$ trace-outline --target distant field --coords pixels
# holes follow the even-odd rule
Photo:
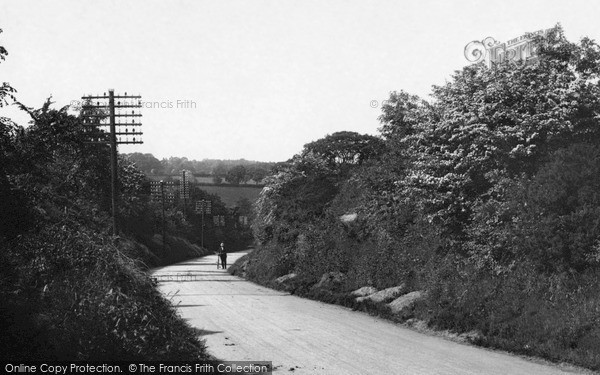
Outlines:
[[[238,201],[243,198],[247,198],[252,204],[258,199],[260,191],[262,190],[262,186],[231,186],[209,185],[203,185],[198,187],[208,193],[215,194],[220,196],[223,202],[229,207],[235,206]]]
[[[197,176],[193,180],[197,183],[197,187],[211,194],[215,194],[221,197],[222,201],[229,207],[234,207],[239,200],[246,197],[252,204],[256,201],[263,187],[262,185],[256,185],[252,182],[242,185],[237,185],[223,184],[219,185],[213,184],[213,177]],[[146,175],[150,180],[155,181],[165,180],[166,181],[181,181],[181,175]]]

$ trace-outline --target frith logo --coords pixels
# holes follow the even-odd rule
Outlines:
[[[485,61],[489,69],[495,64],[505,61],[518,62],[526,62],[534,60],[537,54],[535,42],[533,44],[533,38],[539,35],[545,35],[553,29],[547,29],[525,34],[517,38],[512,39],[502,44],[491,37],[486,38],[481,41],[473,41],[466,45],[464,51],[465,58],[471,62],[476,63]]]

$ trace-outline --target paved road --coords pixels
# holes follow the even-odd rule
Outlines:
[[[154,270],[153,274],[160,279],[159,288],[177,306],[179,313],[192,325],[201,331],[211,354],[223,360],[261,360],[272,361],[276,374],[420,374],[454,374],[458,375],[505,374],[541,375],[581,373],[573,369],[546,365],[505,354],[449,341],[442,338],[418,333],[402,326],[341,307],[308,300],[259,286],[216,269],[216,256],[208,256]],[[242,253],[229,254],[228,262],[233,263]]]

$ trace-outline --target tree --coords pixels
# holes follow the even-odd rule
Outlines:
[[[212,172],[213,176],[221,179],[225,178],[227,173],[228,169],[224,163],[220,162],[213,168]]]
[[[600,60],[597,45],[586,38],[578,45],[568,42],[564,37],[561,29],[557,28],[546,37],[539,37],[536,42],[540,46],[538,63],[517,65],[506,62],[489,69],[482,64],[470,66],[455,74],[452,80],[443,86],[434,87],[432,103],[427,104],[407,94],[393,94],[390,99],[391,105],[384,107],[382,130],[391,143],[410,164],[396,194],[418,200],[434,221],[442,223],[449,232],[461,237],[474,206],[498,194],[495,186],[505,178],[512,178],[521,174],[533,175],[543,159],[553,151],[577,142],[600,142],[600,130],[596,114],[600,109],[600,90],[598,85]]]
[[[302,156],[311,153],[325,161],[332,167],[336,166],[345,170],[348,166],[359,165],[369,159],[377,158],[382,152],[384,148],[383,141],[376,137],[368,135],[361,135],[355,132],[342,131],[334,133],[316,141],[306,144],[303,149]]]
[[[171,158],[161,160],[161,163],[163,167],[164,173],[177,174],[184,170],[194,170],[193,162],[189,160],[185,157],[169,157]]]
[[[251,165],[247,167],[246,168],[248,176],[257,183],[261,183],[265,177],[269,174],[269,172],[268,168],[261,166],[263,165],[258,164],[256,165]]]
[[[462,332],[480,330],[484,344],[525,353],[575,360],[598,369],[600,362],[589,359],[592,352],[597,354],[600,335],[589,327],[596,327],[600,302],[594,289],[600,279],[600,94],[600,46],[585,37],[578,45],[567,41],[558,27],[546,36],[536,38],[538,57],[534,62],[519,63],[501,62],[489,69],[482,64],[469,66],[457,72],[445,85],[434,87],[430,102],[400,91],[391,94],[380,117],[385,153],[358,166],[351,154],[335,154],[337,143],[320,140],[306,146],[302,154],[275,166],[257,203],[253,231],[260,246],[249,255],[247,275],[263,283],[294,271],[300,281],[295,292],[313,294],[314,286],[324,272],[339,271],[349,276],[341,290],[370,284],[380,289],[400,284],[429,292],[414,311],[416,318],[426,319],[430,325]]]
[[[237,211],[239,215],[246,216],[250,216],[252,213],[252,204],[249,199],[244,197],[245,198],[240,198],[236,203]]]
[[[17,91],[8,83],[4,81],[0,87],[0,108],[8,104],[8,99],[12,99],[10,100],[16,101],[14,94]],[[2,46],[0,46],[0,62],[5,60],[5,58],[8,54],[7,50]],[[3,31],[0,28],[0,35]]]
[[[126,155],[129,160],[134,163],[140,170],[147,174],[158,174],[162,173],[163,168],[163,164],[155,157],[149,153],[144,154],[135,152],[137,153],[131,153]]]
[[[15,145],[15,141],[18,135],[24,130],[8,118],[0,117],[0,198],[0,210],[3,214],[4,219],[0,221],[0,240],[5,236],[12,236],[25,229],[29,226],[30,219],[25,198],[22,193],[14,189],[8,177],[18,165],[19,157],[19,153]],[[16,100],[14,93],[17,91],[8,84],[5,81],[0,88],[0,108],[8,104],[8,99]],[[0,45],[0,62],[5,60],[5,56],[9,54],[4,47]]]
[[[230,169],[226,174],[226,179],[229,183],[237,185],[241,183],[246,182],[248,179],[246,168],[242,165],[237,165]]]
[[[382,114],[378,117],[382,125],[379,129],[383,137],[387,139],[388,141],[405,137],[413,134],[420,123],[431,121],[431,117],[434,113],[433,109],[429,103],[415,95],[411,95],[403,91],[389,93],[391,97],[382,104]]]
[[[492,199],[476,207],[472,221],[468,228],[470,240],[467,245],[471,251],[471,256],[480,264],[499,270],[505,269],[515,262],[529,262],[536,265],[542,272],[560,272],[574,269],[580,272],[588,268],[600,266],[600,196],[595,192],[600,191],[600,147],[596,144],[578,143],[552,153],[536,174],[530,178],[523,176],[517,179],[506,181],[496,189],[504,191],[503,199]]]
[[[32,202],[47,211],[49,206],[64,208],[74,207],[83,202],[93,202],[97,208],[108,211],[110,206],[110,179],[109,164],[110,156],[108,146],[88,143],[87,129],[82,119],[68,114],[66,106],[57,110],[51,108],[51,98],[49,98],[40,109],[27,109],[33,121],[15,140],[15,146],[19,151],[18,169],[14,170],[12,179],[16,184],[15,188],[28,192],[34,198]]]

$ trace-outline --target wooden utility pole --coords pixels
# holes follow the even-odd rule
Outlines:
[[[115,95],[113,89],[109,89],[107,94],[93,96],[91,95],[82,97],[83,102],[81,114],[85,125],[89,125],[93,130],[90,134],[92,137],[91,143],[110,144],[111,184],[111,195],[112,217],[113,235],[117,237],[118,233],[117,211],[118,213],[118,161],[117,144],[139,144],[143,143],[141,139],[142,132],[135,127],[141,127],[141,122],[136,122],[135,118],[143,116],[139,113],[136,114],[132,109],[131,115],[124,109],[135,108],[141,108],[141,96],[137,95]],[[123,117],[125,122],[117,122],[116,117],[120,118]],[[133,118],[132,123],[126,123],[129,117]],[[108,110],[108,124],[106,121],[106,110]],[[101,127],[108,127],[109,131],[108,133]],[[125,126],[125,132],[121,131]],[[128,98],[132,101],[127,102]],[[117,98],[117,104],[114,103]],[[118,114],[115,110],[119,110]]]
[[[190,197],[191,192],[190,191],[191,188],[189,180],[186,180],[186,170],[182,171],[182,176],[180,188],[180,197],[182,198],[183,202],[183,210],[184,218],[186,215],[186,211],[187,201]]]
[[[204,200],[196,201],[196,212],[197,214],[201,214],[201,247],[204,247],[204,215],[206,214],[210,214],[211,212],[211,205],[212,205],[210,200],[206,200],[202,199]]]
[[[118,165],[117,162],[118,155],[117,154],[117,140],[116,133],[115,114],[114,91],[115,90],[109,89],[109,108],[110,146],[111,150],[110,154],[111,166],[111,198],[112,210],[113,232],[114,237],[118,235],[117,214],[118,179],[117,172]]]
[[[163,254],[166,248],[166,233],[165,212],[165,203],[164,186],[164,182],[162,179],[160,182],[161,195],[162,215],[162,230],[163,250]]]
[[[173,192],[175,187],[173,181],[167,181],[161,180],[159,181],[150,181],[151,192],[151,196],[154,201],[160,202],[161,206],[162,215],[161,228],[162,235],[163,251],[167,250],[166,249],[166,218],[165,214],[166,208],[166,204],[172,205],[175,200],[175,196]]]

